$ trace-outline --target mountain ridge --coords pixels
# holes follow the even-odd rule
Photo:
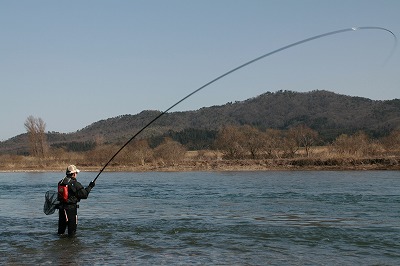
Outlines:
[[[264,93],[258,96],[242,101],[232,102],[221,105],[201,108],[197,110],[166,113],[147,128],[138,138],[147,138],[162,135],[169,131],[181,131],[186,129],[217,130],[227,125],[250,125],[263,130],[270,128],[285,130],[300,124],[304,124],[319,132],[325,142],[331,141],[341,134],[349,134],[362,130],[373,137],[379,137],[387,135],[391,130],[400,128],[400,99],[386,100],[373,100],[361,97],[344,95],[324,90],[315,90],[307,92],[281,91]],[[154,110],[146,110],[134,115],[128,114],[97,121],[75,132],[69,133],[47,132],[47,138],[50,145],[72,142],[94,142],[100,139],[104,143],[113,143],[118,144],[126,141],[153,119],[162,112]],[[0,153],[20,153],[27,150],[27,138],[25,133],[0,143]]]

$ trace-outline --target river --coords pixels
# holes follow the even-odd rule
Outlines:
[[[122,172],[104,172],[99,178],[88,199],[80,202],[77,236],[72,238],[57,235],[58,213],[47,215],[43,214],[44,193],[49,190],[56,190],[57,182],[63,177],[63,173],[0,173],[0,265],[7,265],[337,265],[400,265],[400,171],[263,171],[259,172],[153,172],[142,173]],[[80,172],[77,179],[86,187],[96,174],[92,172]]]

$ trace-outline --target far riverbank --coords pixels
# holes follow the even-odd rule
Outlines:
[[[400,170],[400,157],[392,157],[388,158],[330,158],[324,159],[308,158],[286,159],[235,160],[185,160],[180,162],[170,163],[161,162],[138,165],[129,165],[111,164],[106,167],[105,171],[147,172],[154,171],[176,172],[203,171],[279,171],[302,170],[328,170]],[[78,162],[59,162],[55,164],[38,163],[28,165],[24,164],[0,165],[0,172],[56,172],[63,171],[68,164],[75,164],[83,171],[89,171],[98,172],[104,165],[97,165],[81,164]]]

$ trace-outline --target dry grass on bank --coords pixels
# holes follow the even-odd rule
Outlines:
[[[180,161],[165,161],[160,159],[142,164],[129,163],[122,164],[112,161],[105,171],[215,171],[254,171],[277,170],[400,170],[400,156],[379,156],[369,157],[347,156],[339,156],[331,153],[324,147],[320,147],[313,150],[312,156],[306,157],[300,152],[297,158],[248,159],[243,159],[226,160],[222,159],[222,154],[216,151],[192,151],[186,152],[185,158]],[[6,155],[0,156],[0,171],[6,172],[19,171],[58,171],[63,172],[68,164],[75,164],[84,171],[98,171],[103,167],[106,162],[100,162],[95,164],[87,162],[81,154],[70,153],[62,158],[55,158],[53,157],[42,159],[26,156]]]

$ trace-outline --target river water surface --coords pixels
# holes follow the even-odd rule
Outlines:
[[[400,171],[311,171],[279,172],[268,171],[264,172],[233,172],[135,173],[102,173],[88,199],[80,202],[77,237],[70,238],[57,235],[58,212],[47,216],[43,213],[44,193],[49,190],[56,190],[57,182],[63,177],[63,173],[0,173],[0,265],[264,265],[400,265]],[[96,176],[95,172],[81,172],[77,179],[85,186]]]

